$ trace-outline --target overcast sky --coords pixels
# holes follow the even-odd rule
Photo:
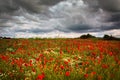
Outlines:
[[[105,34],[114,35],[112,36],[120,37],[120,0],[0,0],[0,36],[14,37],[18,38],[23,37],[23,38],[34,37],[79,37],[80,35],[89,33],[96,36],[101,37]]]

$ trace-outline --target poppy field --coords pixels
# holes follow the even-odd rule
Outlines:
[[[0,80],[120,80],[120,41],[109,41],[105,40],[89,39],[0,39]]]

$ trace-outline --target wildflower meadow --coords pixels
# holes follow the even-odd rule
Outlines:
[[[105,40],[89,39],[0,39],[0,80],[120,80],[120,41],[113,41],[115,40],[109,41]]]

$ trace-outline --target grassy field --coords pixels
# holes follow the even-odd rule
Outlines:
[[[120,41],[108,41],[104,40],[86,39],[0,39],[0,80],[120,80]]]

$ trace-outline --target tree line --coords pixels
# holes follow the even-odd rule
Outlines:
[[[102,38],[102,39],[107,40],[120,40],[120,38],[114,37],[115,36],[105,34]],[[88,34],[84,35],[86,34],[82,35],[78,38],[84,39],[95,38],[99,38],[95,36],[94,36],[90,34]]]
[[[120,40],[120,38],[114,37],[115,36],[105,34],[103,37],[97,37],[90,34],[83,34],[85,35],[81,35],[81,36],[77,38],[80,39],[87,39],[94,38],[107,40]],[[0,39],[13,39],[10,37],[0,37]],[[39,39],[40,39],[40,38],[39,37]]]

